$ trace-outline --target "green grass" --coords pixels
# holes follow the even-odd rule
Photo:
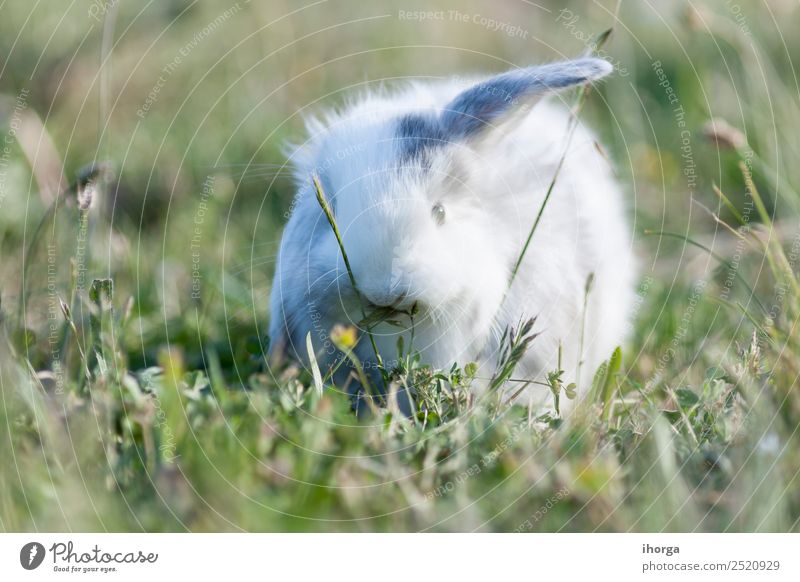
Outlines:
[[[598,370],[581,370],[589,394],[566,416],[521,407],[500,388],[524,386],[513,365],[532,338],[525,322],[507,334],[491,391],[480,397],[471,388],[476,370],[466,361],[448,370],[429,370],[414,354],[400,353],[398,369],[385,371],[398,386],[416,386],[419,414],[406,419],[390,405],[359,421],[343,393],[320,390],[313,369],[266,362],[269,286],[281,228],[293,191],[279,149],[283,140],[303,135],[297,108],[339,103],[345,87],[371,78],[492,70],[586,50],[574,31],[593,35],[610,27],[615,4],[569,7],[580,19],[569,29],[551,13],[511,4],[493,16],[530,30],[528,40],[509,39],[477,26],[450,21],[429,26],[398,20],[393,4],[327,3],[266,26],[290,10],[277,4],[242,7],[173,70],[144,119],[136,116],[164,66],[230,4],[173,2],[140,10],[120,3],[111,70],[95,78],[103,31],[79,6],[66,15],[18,4],[0,9],[0,43],[10,62],[0,77],[5,137],[13,137],[0,168],[0,530],[522,531],[800,531],[800,392],[798,176],[793,164],[800,151],[797,86],[787,54],[798,54],[796,7],[777,16],[745,7],[746,31],[725,2],[707,2],[699,12],[669,11],[656,15],[638,3],[622,4],[619,24],[604,50],[627,70],[587,95],[582,117],[597,128],[630,196],[642,269],[631,339]],[[69,177],[95,160],[108,162],[94,172],[84,170],[52,205],[47,184],[59,183],[61,162],[43,166],[39,134],[17,130],[20,120],[30,129],[40,120]],[[702,127],[715,116],[746,132],[746,141],[703,138]],[[555,369],[538,388],[562,405],[573,393]],[[679,120],[651,65],[658,59],[686,114]],[[682,154],[681,119],[691,134],[691,170]],[[486,4],[462,2],[451,7],[488,15]],[[413,43],[470,49],[383,48]],[[284,48],[291,40],[335,24],[341,25]],[[374,22],[342,24],[370,15]]]

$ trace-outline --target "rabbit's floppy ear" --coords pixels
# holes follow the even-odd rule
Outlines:
[[[540,96],[547,93],[597,80],[609,74],[614,69],[609,62],[598,58],[582,58],[514,70],[498,75],[471,87],[462,92],[446,105],[439,120],[448,140],[455,141],[477,137],[489,132],[494,127],[502,126],[528,111]]]

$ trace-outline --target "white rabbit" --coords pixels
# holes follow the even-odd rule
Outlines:
[[[580,387],[585,389],[598,365],[624,340],[633,299],[634,266],[630,233],[620,189],[592,134],[579,123],[569,141],[570,110],[555,98],[541,99],[557,90],[598,80],[613,70],[609,62],[586,58],[511,71],[488,79],[414,83],[396,93],[362,94],[342,111],[309,123],[310,138],[291,153],[299,188],[282,240],[271,296],[271,353],[288,353],[307,362],[306,338],[309,333],[323,372],[339,358],[327,334],[336,323],[357,324],[364,319],[359,299],[368,312],[378,306],[417,312],[413,319],[413,347],[426,363],[442,368],[474,361],[480,364],[479,378],[492,375],[503,330],[534,316],[538,333],[514,374],[516,378],[537,379],[557,368],[559,343],[562,347],[563,381],[572,382],[583,360]],[[403,328],[384,322],[372,328],[375,342],[387,368],[397,356],[398,334],[402,334],[407,352],[412,341],[411,318],[398,313]],[[358,287],[353,289],[336,238],[317,200],[312,180],[316,174],[333,213]],[[510,288],[511,275],[568,142],[568,153],[540,222]],[[551,400],[548,388],[533,384],[519,401],[539,406]],[[362,336],[355,352],[368,367],[376,361],[372,344]],[[585,287],[591,273],[594,282],[584,311]],[[335,378],[340,386],[348,372],[344,366]]]

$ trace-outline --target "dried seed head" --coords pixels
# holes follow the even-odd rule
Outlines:
[[[738,149],[745,146],[747,142],[746,138],[743,132],[729,124],[728,122],[720,118],[710,119],[704,126],[702,130],[704,137],[715,142],[718,146],[728,149]]]
[[[80,210],[84,211],[88,210],[91,205],[96,189],[96,184],[94,181],[90,181],[85,184],[78,186],[77,193],[77,199]]]
[[[66,320],[69,321],[71,320],[71,311],[69,306],[60,298],[59,297],[60,307],[62,312]]]

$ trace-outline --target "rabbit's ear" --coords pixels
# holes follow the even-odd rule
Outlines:
[[[582,58],[573,60],[515,70],[495,76],[460,93],[445,107],[440,120],[448,139],[452,141],[475,137],[491,131],[491,128],[501,126],[527,112],[539,97],[543,94],[601,79],[614,69],[609,62],[598,58]]]

